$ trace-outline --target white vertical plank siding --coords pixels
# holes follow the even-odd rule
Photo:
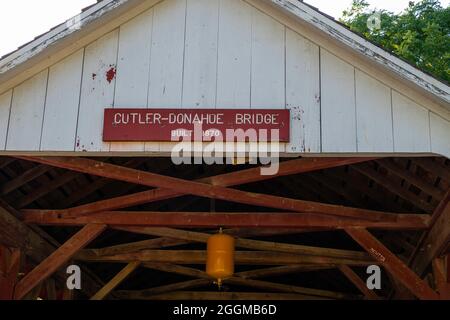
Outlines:
[[[154,7],[153,29],[151,49],[150,72],[150,77],[148,95],[148,108],[180,108],[182,104],[183,72],[184,46],[186,9],[186,0],[167,0],[160,3]],[[158,151],[166,149],[170,150],[167,143],[147,142],[145,145],[145,151]]]
[[[84,69],[83,74],[79,115],[76,144],[76,151],[109,151],[110,144],[102,141],[104,109],[113,106],[114,96],[115,77],[109,81],[107,77],[108,72],[112,72],[116,69],[117,61],[118,37],[119,33],[117,29],[106,35],[90,45],[85,49]]]
[[[252,11],[252,57],[251,80],[251,109],[286,109],[286,104],[285,71],[286,67],[285,62],[285,26],[281,24],[269,16],[254,8]],[[280,152],[285,152],[285,144],[280,144]]]
[[[6,149],[13,151],[39,151],[43,116],[46,94],[48,72],[48,68],[15,88],[12,102],[10,119]]]
[[[291,141],[286,148],[286,152],[312,152],[317,153],[321,152],[320,141],[320,66],[319,47],[291,30],[287,28],[286,39],[286,102],[287,108],[291,110]]]
[[[11,108],[12,94],[12,90],[11,90],[1,95],[0,96],[0,150],[4,150],[6,145],[6,141],[8,129],[9,117]]]
[[[429,122],[429,113],[426,109],[404,96],[393,90],[392,95],[394,140],[394,152],[431,152],[429,133],[430,131]]]
[[[147,108],[150,56],[153,16],[153,9],[150,9],[120,27],[117,68],[117,74],[114,103],[114,108]],[[113,142],[111,145],[111,151],[144,151],[145,142]]]
[[[433,153],[439,154],[450,158],[450,122],[444,119],[438,115],[430,111],[430,118],[431,148]]]
[[[41,151],[74,151],[78,113],[81,81],[83,66],[83,60],[84,50],[80,50],[57,64],[50,68],[44,117],[41,144]]]
[[[246,3],[241,0],[220,0],[219,35],[218,68],[217,91],[217,108],[244,108],[250,106],[251,67],[252,37],[252,8]]]
[[[253,32],[252,37],[252,75],[251,98],[251,107],[256,109],[261,108],[285,108],[285,27],[276,21],[271,17],[253,8],[252,23]]]
[[[321,118],[322,140],[322,152],[356,152],[357,148],[356,143],[356,128],[355,105],[355,86],[354,67],[333,55],[325,50],[321,49]]]
[[[187,0],[186,34],[185,47],[185,58],[183,88],[183,99],[182,104],[184,108],[214,108],[216,99],[217,64],[217,51],[219,4],[219,0]]]
[[[375,79],[356,69],[356,101],[358,149],[359,152],[393,152],[393,123],[392,114],[391,89]]]

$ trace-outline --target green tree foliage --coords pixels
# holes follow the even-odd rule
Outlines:
[[[422,0],[416,3],[410,2],[408,8],[398,15],[385,10],[375,10],[364,0],[353,0],[352,7],[344,12],[341,21],[347,25],[353,31],[357,32],[386,49],[409,61],[421,69],[448,83],[450,82],[450,7],[443,8],[438,0]],[[368,28],[367,20],[376,13],[381,19],[381,28]]]

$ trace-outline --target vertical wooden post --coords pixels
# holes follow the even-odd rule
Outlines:
[[[0,300],[12,300],[15,286],[18,280],[18,275],[20,267],[20,259],[21,255],[20,250],[0,246]]]

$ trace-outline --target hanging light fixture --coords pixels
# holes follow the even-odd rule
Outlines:
[[[213,278],[217,280],[217,283],[220,289],[224,279],[231,277],[234,273],[234,261],[235,243],[235,239],[231,236],[224,234],[220,228],[220,233],[212,236],[208,238],[207,243],[207,254],[206,273]]]

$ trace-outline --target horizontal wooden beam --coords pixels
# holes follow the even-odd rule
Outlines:
[[[297,212],[316,213],[320,213],[333,216],[348,217],[371,220],[387,219],[391,218],[389,213],[363,209],[292,199],[264,194],[253,193],[225,187],[181,179],[133,169],[98,161],[82,158],[48,157],[20,157],[23,159],[89,174],[146,186],[171,190],[183,194],[188,194],[227,201],[242,203],[250,205],[279,209]]]
[[[106,225],[94,224],[87,225],[77,233],[42,262],[23,278],[21,280],[17,285],[15,289],[14,298],[20,300],[36,286],[46,279],[66,262],[70,260],[73,255],[74,255],[91,241],[97,237],[106,227]]]
[[[320,299],[316,296],[310,296],[298,294],[272,293],[228,292],[219,292],[215,291],[211,292],[201,291],[203,292],[183,291],[176,291],[178,292],[165,293],[151,296],[147,299],[155,301],[160,300],[173,300],[178,301],[182,300],[187,301],[193,300],[194,301],[234,301],[238,300],[247,301],[262,301],[267,300],[272,301],[279,300],[283,301],[288,300],[329,300],[324,298]],[[122,299],[130,299],[132,300],[139,299],[139,296],[133,296],[133,292],[127,295],[122,295]]]
[[[97,256],[89,251],[83,251],[76,255],[75,259],[81,261],[104,262],[128,263],[133,261],[166,263],[186,265],[193,264],[205,264],[206,260],[206,250],[143,250],[138,252],[123,254],[119,254],[108,256]],[[292,254],[262,251],[237,251],[235,255],[235,263],[239,265],[298,265],[313,264],[315,265],[324,264],[328,265],[333,264],[345,264],[359,266],[363,266],[370,265],[373,261],[368,261],[343,258],[329,257],[311,256],[296,254]]]
[[[327,265],[325,264],[308,264],[306,265],[292,265],[269,267],[246,271],[236,273],[234,276],[246,279],[254,279],[298,273],[331,269],[338,267],[332,264]],[[189,267],[166,263],[150,262],[146,262],[141,265],[146,268],[157,270],[162,272],[178,274],[190,277],[205,279],[210,279],[210,277],[205,271]]]
[[[341,218],[316,214],[288,213],[221,213],[199,212],[149,212],[115,211],[98,213],[72,218],[59,217],[53,213],[40,210],[24,210],[23,214],[25,223],[45,225],[78,226],[94,223],[112,226],[141,226],[164,227],[205,228],[233,227],[274,228],[323,228],[340,229],[350,227],[359,227],[380,229],[403,230],[409,229],[414,230],[427,229],[430,216],[426,215],[408,214],[398,214],[390,215],[388,219],[381,219],[377,221],[363,220],[352,218]]]
[[[344,258],[367,261],[372,260],[371,256],[363,251],[357,251],[337,249],[317,247],[293,244],[247,239],[236,237],[235,242],[236,247],[246,249],[268,251],[288,253],[308,255]],[[199,232],[166,228],[147,228],[147,235],[160,236],[175,239],[184,240],[187,242],[195,242],[206,243],[211,234]],[[122,251],[109,249],[108,252],[114,252],[114,254],[135,252],[146,249],[154,249],[158,243],[155,238],[141,242],[126,244],[121,245]],[[105,249],[91,249],[98,255],[105,255]],[[231,229],[226,229],[225,233],[230,234]],[[148,245],[152,247],[145,247]]]
[[[383,266],[397,279],[417,297],[421,299],[439,299],[438,295],[404,263],[392,253],[379,241],[365,229],[349,228],[345,231]]]

